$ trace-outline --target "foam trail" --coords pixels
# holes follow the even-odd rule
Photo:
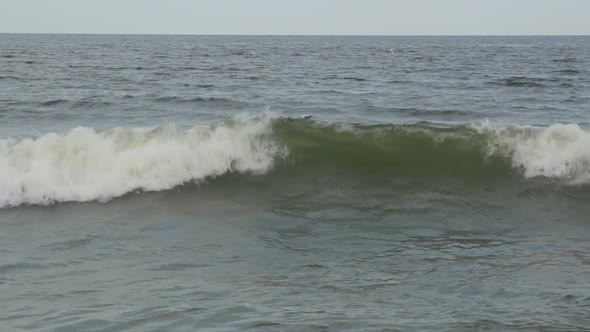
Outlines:
[[[25,204],[47,205],[56,202],[75,201],[79,202],[96,200],[105,201],[135,190],[156,191],[169,189],[186,182],[197,181],[231,172],[243,172],[262,173],[272,167],[273,160],[285,151],[270,138],[273,118],[269,116],[257,121],[245,121],[213,127],[197,126],[181,132],[171,125],[154,128],[116,129],[105,132],[98,132],[90,128],[76,128],[63,135],[53,133],[44,135],[36,139],[15,140],[0,140],[0,206],[4,207]]]

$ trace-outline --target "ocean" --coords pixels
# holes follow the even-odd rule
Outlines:
[[[2,331],[590,331],[590,37],[442,37],[53,35],[0,34],[0,326]]]

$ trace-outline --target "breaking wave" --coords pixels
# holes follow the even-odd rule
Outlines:
[[[53,202],[107,200],[135,190],[154,191],[166,190],[189,181],[197,181],[231,172],[254,173],[263,173],[270,169],[276,157],[283,153],[271,137],[272,119],[266,118],[255,122],[234,122],[216,126],[197,126],[184,130],[178,130],[175,126],[167,125],[155,128],[117,128],[104,132],[98,132],[91,128],[76,128],[63,135],[52,133],[37,138],[18,141],[10,140],[0,140],[0,206],[15,206],[23,204],[49,204]]]
[[[261,176],[274,171],[273,182],[280,176],[295,177],[307,172],[346,172],[347,176],[374,176],[386,178],[436,178],[457,177],[468,179],[525,179],[541,178],[569,185],[590,183],[590,131],[576,124],[557,124],[545,127],[529,126],[500,126],[487,123],[475,125],[444,126],[427,123],[408,125],[358,125],[323,123],[307,119],[287,119],[266,115],[255,119],[237,119],[212,125],[201,125],[183,129],[168,125],[152,128],[116,128],[102,132],[89,128],[76,128],[64,134],[53,133],[23,140],[5,139],[0,141],[0,206],[7,207],[25,204],[46,205],[56,202],[77,201],[104,201],[135,191],[162,191],[187,183],[198,182],[233,173]]]

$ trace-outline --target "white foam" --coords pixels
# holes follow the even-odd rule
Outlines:
[[[518,126],[506,127],[497,127],[487,124],[478,129],[491,134],[488,154],[500,154],[511,159],[513,167],[520,169],[526,178],[543,177],[565,180],[574,184],[590,183],[590,133],[576,124],[557,124],[546,127]]]
[[[91,128],[76,128],[63,135],[53,133],[44,135],[36,139],[15,140],[0,140],[0,207],[27,204],[47,205],[54,202],[108,200],[136,190],[154,191],[165,190],[190,181],[199,181],[231,172],[264,173],[272,167],[274,160],[286,151],[272,140],[272,115],[258,120],[239,120],[233,123],[214,127],[200,126],[181,131],[170,125],[155,128],[115,129],[105,132],[97,132]]]

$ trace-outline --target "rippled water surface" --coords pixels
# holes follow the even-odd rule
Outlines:
[[[322,37],[19,35],[0,35],[0,324],[5,331],[590,331],[590,41],[587,37]],[[391,47],[397,52],[394,61],[388,57]]]

